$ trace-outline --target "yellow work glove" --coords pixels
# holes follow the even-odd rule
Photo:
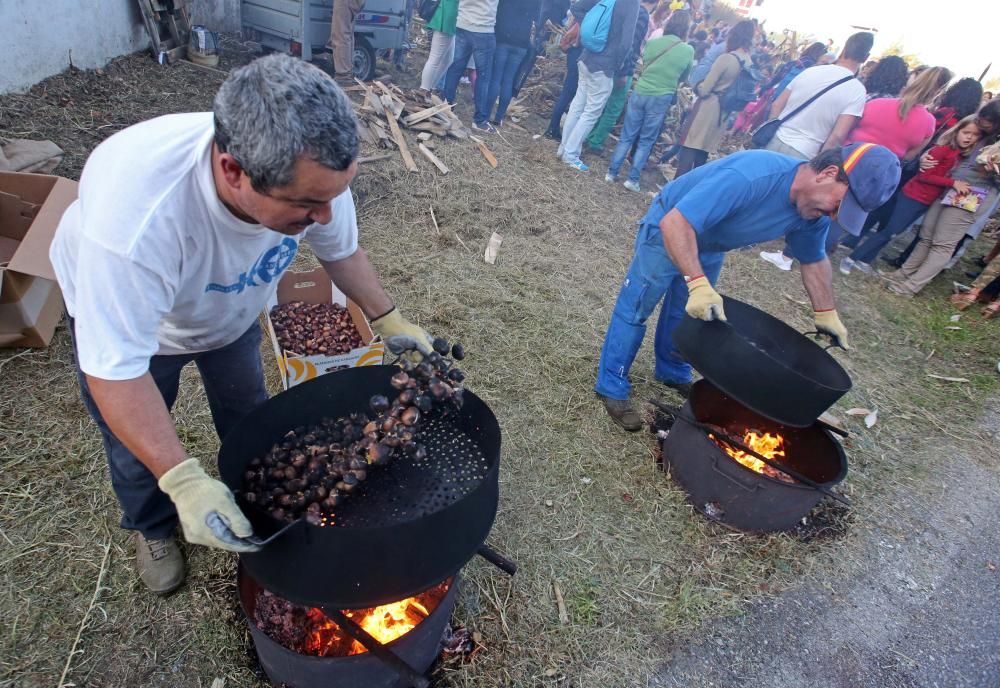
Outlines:
[[[846,328],[841,321],[835,308],[830,310],[814,311],[816,330],[820,333],[829,336],[833,345],[841,346],[844,350],[849,350],[847,332]]]
[[[197,459],[190,458],[164,473],[158,481],[159,488],[170,496],[176,507],[185,537],[188,542],[239,552],[249,552],[259,550],[260,546],[245,539],[253,535],[252,526],[238,507],[230,490],[221,482],[210,477],[200,465]]]
[[[712,286],[708,279],[703,275],[686,281],[689,292],[689,297],[686,304],[686,313],[692,317],[707,321],[717,320],[726,321],[722,297]]]
[[[405,354],[410,358],[418,362],[433,351],[431,336],[422,328],[404,319],[396,307],[372,321],[371,325],[374,332],[382,337],[390,351],[396,354]]]

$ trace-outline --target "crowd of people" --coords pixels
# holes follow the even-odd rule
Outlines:
[[[565,27],[558,43],[566,58],[565,78],[544,136],[558,142],[556,156],[575,171],[588,172],[590,155],[602,155],[610,132],[621,121],[620,134],[610,156],[604,180],[640,193],[643,172],[667,122],[679,122],[678,133],[658,162],[675,162],[674,180],[705,164],[727,139],[807,161],[824,151],[855,143],[874,143],[889,149],[901,161],[901,180],[892,196],[869,216],[859,236],[845,235],[834,222],[825,244],[829,256],[846,247],[837,267],[845,276],[854,271],[885,277],[891,292],[912,297],[962,253],[1000,206],[998,172],[984,164],[994,156],[1000,131],[1000,106],[975,78],[959,78],[945,66],[912,67],[898,54],[871,60],[874,35],[868,32],[855,33],[835,53],[832,40],[796,45],[785,36],[769,34],[755,19],[729,25],[711,20],[704,3],[660,0],[507,0],[441,0],[428,25],[433,31],[431,54],[423,71],[422,88],[432,89],[443,81],[442,93],[453,102],[458,79],[474,57],[475,129],[501,128],[509,101],[527,76],[556,25]],[[892,240],[915,225],[921,228],[908,249],[889,261],[896,272],[873,267]],[[760,257],[784,271],[792,269],[793,258],[788,251],[762,251]],[[680,90],[691,89],[693,105],[681,108]],[[974,287],[975,298],[987,299],[994,290]]]
[[[711,24],[699,3],[646,0],[526,0],[458,0],[456,43],[464,45],[462,13],[478,17],[476,41],[494,51],[455,48],[443,94],[454,103],[456,84],[472,53],[480,84],[475,87],[474,129],[500,128],[510,96],[530,70],[554,24],[566,27],[558,43],[566,58],[566,73],[544,136],[558,142],[556,156],[574,171],[586,173],[620,119],[622,124],[604,179],[640,193],[643,171],[671,116],[678,131],[660,159],[661,166],[676,157],[672,181],[661,189],[640,224],[633,260],[619,292],[602,348],[595,389],[611,418],[627,430],[639,429],[642,421],[630,402],[629,370],[645,335],[647,319],[662,301],[655,339],[655,379],[684,395],[690,389],[691,369],[674,348],[671,333],[685,313],[704,319],[725,319],[723,299],[714,289],[727,250],[784,237],[784,249],[760,252],[762,260],[789,271],[797,259],[814,310],[817,330],[847,348],[847,331],[835,310],[830,257],[846,246],[838,271],[880,274],[891,293],[911,298],[956,259],[1000,205],[1000,106],[975,78],[959,78],[945,66],[911,66],[896,54],[872,61],[873,33],[856,32],[835,52],[832,41],[796,45],[774,38],[756,20]],[[968,292],[954,297],[957,308],[983,303],[987,318],[1000,309],[1000,241],[982,262],[983,272]],[[895,259],[895,270],[875,270],[875,261],[894,239],[916,223],[921,229],[907,250]],[[440,24],[432,19],[434,38],[422,87],[432,88],[436,72],[427,77]],[[719,154],[723,140],[759,150]],[[691,89],[690,107],[679,106],[681,90]],[[490,36],[485,18],[492,15],[496,21]]]

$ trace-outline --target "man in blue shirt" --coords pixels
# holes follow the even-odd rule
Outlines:
[[[814,308],[817,330],[831,337],[833,342],[847,348],[847,332],[835,311],[830,263],[824,247],[831,216],[844,227],[862,226],[868,212],[882,205],[894,191],[901,173],[898,158],[884,147],[871,144],[855,144],[825,151],[809,162],[762,150],[736,153],[696,169],[665,186],[640,222],[633,260],[621,288],[604,341],[595,388],[612,418],[626,430],[639,430],[642,421],[630,403],[628,373],[644,337],[646,320],[663,298],[655,336],[655,378],[685,395],[690,388],[692,370],[675,349],[671,334],[685,313],[704,320],[725,319],[722,298],[714,289],[726,251],[785,236],[790,251],[800,260],[803,283]]]

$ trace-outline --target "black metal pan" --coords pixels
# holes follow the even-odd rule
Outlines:
[[[320,527],[299,521],[271,540],[258,552],[240,554],[242,563],[257,582],[276,593],[300,605],[346,608],[370,607],[410,597],[455,574],[480,549],[492,527],[497,512],[500,430],[495,416],[484,402],[466,389],[462,409],[453,421],[434,420],[425,427],[428,457],[420,462],[404,457],[386,466],[373,468],[361,486],[337,509],[334,525]],[[240,498],[246,467],[253,458],[263,456],[285,433],[296,427],[367,410],[372,394],[394,394],[388,379],[399,369],[393,366],[369,366],[324,375],[275,396],[246,416],[223,441],[219,456],[221,479],[235,492],[258,537],[267,540],[286,525]]]
[[[767,313],[737,300],[723,296],[727,321],[703,321],[686,315],[673,332],[674,342],[683,356],[702,376],[745,406],[770,419],[789,426],[803,428],[810,426],[851,388],[851,379],[841,365],[822,347],[803,334]]]

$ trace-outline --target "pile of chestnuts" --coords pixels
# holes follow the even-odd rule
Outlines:
[[[348,310],[343,306],[333,303],[319,304],[294,301],[274,306],[269,315],[279,344],[284,351],[300,355],[335,355],[347,353],[363,345],[361,336],[354,324]]]
[[[370,470],[404,457],[420,461],[427,457],[427,450],[421,440],[421,428],[429,419],[444,416],[462,407],[464,373],[453,364],[466,356],[461,343],[451,345],[441,337],[433,341],[434,350],[417,363],[402,357],[399,369],[390,380],[395,392],[392,399],[380,394],[370,397],[370,413],[354,413],[339,419],[325,419],[311,427],[300,426],[290,431],[262,457],[251,460],[244,476],[243,498],[281,521],[290,522],[303,518],[313,525],[321,525],[329,521],[338,505],[366,479]]]

